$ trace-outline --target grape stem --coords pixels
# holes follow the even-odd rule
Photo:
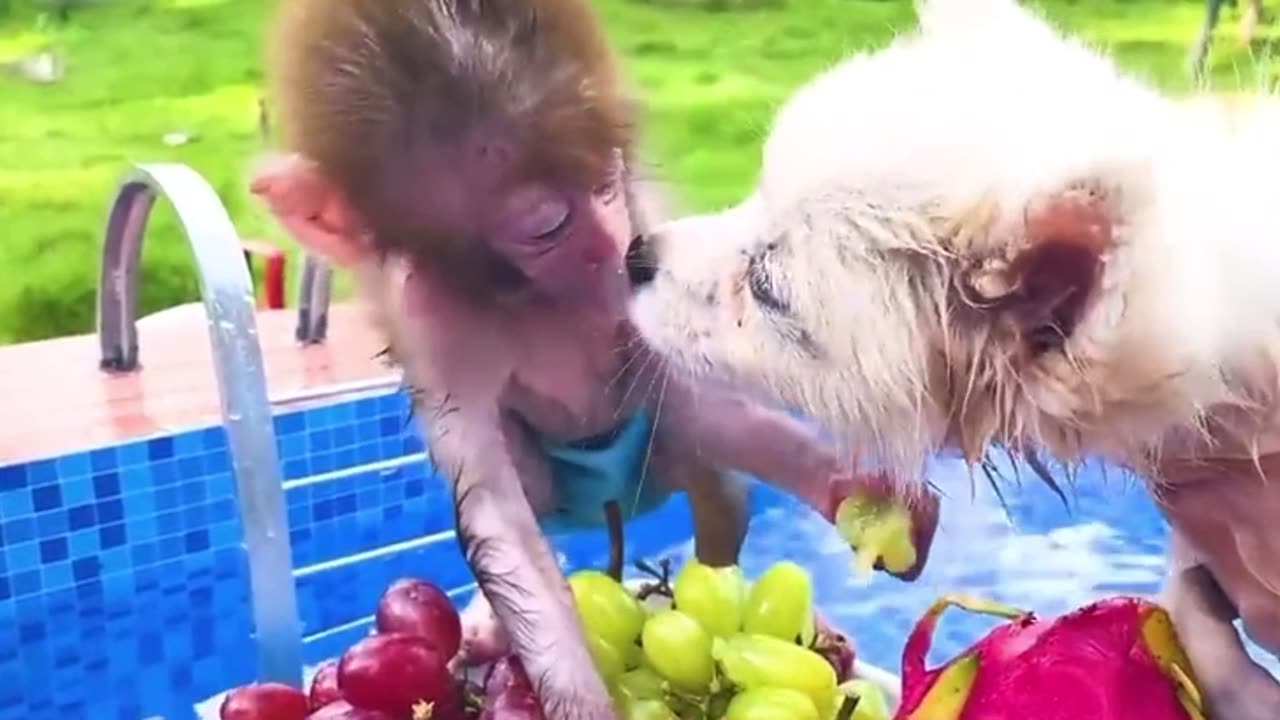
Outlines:
[[[478,712],[483,708],[485,700],[484,697],[484,689],[477,686],[473,683],[464,679],[462,691],[464,708]],[[492,675],[492,665],[486,675],[485,685],[487,685],[488,677]]]
[[[674,598],[674,593],[670,583],[671,569],[671,563],[669,559],[665,558],[659,562],[659,569],[654,567],[643,559],[636,560],[635,566],[640,572],[654,578],[656,582],[645,583],[637,594],[637,598],[642,601],[655,594],[670,598]]]
[[[624,533],[622,516],[619,504],[615,499],[604,502],[604,511],[610,546],[609,561],[607,574],[621,584],[624,564]]]
[[[835,720],[851,720],[856,709],[859,703],[860,698],[855,695],[846,695],[843,699],[840,707],[835,717]]]

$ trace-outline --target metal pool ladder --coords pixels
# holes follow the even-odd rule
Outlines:
[[[298,321],[295,332],[296,339],[305,344],[318,344],[324,341],[327,331],[327,322],[331,298],[332,278],[332,270],[326,261],[315,255],[308,253],[305,259],[299,285]]]
[[[97,328],[101,349],[100,367],[105,371],[130,372],[139,368],[136,320],[137,280],[142,238],[157,195],[163,195],[172,204],[193,254],[209,330],[223,421],[228,441],[247,556],[260,679],[302,687],[302,633],[293,575],[283,482],[257,329],[252,282],[236,229],[213,188],[187,165],[166,163],[133,165],[120,182],[110,212],[105,236],[98,292]]]

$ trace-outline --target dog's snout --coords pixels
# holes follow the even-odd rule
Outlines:
[[[654,250],[654,235],[641,233],[637,235],[632,239],[627,251],[625,260],[628,276],[633,287],[640,287],[651,283],[657,274],[657,260]]]

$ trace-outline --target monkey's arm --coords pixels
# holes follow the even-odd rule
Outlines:
[[[816,430],[785,413],[765,407],[736,392],[700,384],[686,379],[671,377],[662,409],[662,418],[671,437],[678,438],[709,465],[737,470],[759,477],[807,502],[825,516],[830,514],[832,479],[840,472],[842,465],[834,445],[823,440]]]
[[[405,282],[400,275],[413,271],[401,266],[385,267],[385,288],[404,288],[387,306],[400,308],[395,326],[395,347],[404,348],[400,361],[412,385],[431,459],[439,474],[452,485],[458,541],[482,593],[537,690],[546,717],[576,720],[615,718],[607,690],[594,667],[569,589],[552,551],[536,521],[521,473],[533,469],[520,454],[520,438],[510,434],[500,399],[512,369],[511,356],[489,318],[475,314],[443,293],[434,292],[431,282]]]
[[[1280,717],[1280,683],[1250,658],[1233,623],[1239,614],[1205,565],[1197,562],[1185,540],[1175,533],[1170,544],[1170,574],[1160,597],[1161,604],[1170,612],[1181,642],[1191,661],[1207,706],[1209,716],[1215,720],[1266,720]]]
[[[565,580],[525,498],[522,483],[508,450],[496,404],[445,392],[423,393],[422,398],[424,431],[428,437],[432,459],[441,475],[450,481],[454,492],[457,533],[464,555],[513,650],[519,656],[532,679],[548,718],[614,718],[608,693],[595,670]]]

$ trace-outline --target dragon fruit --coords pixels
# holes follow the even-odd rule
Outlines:
[[[903,650],[902,700],[893,720],[1205,720],[1200,695],[1191,672],[1191,666],[1177,638],[1168,614],[1161,607],[1137,598],[1119,597],[1099,601],[1049,622],[1040,622],[1034,615],[1006,606],[962,596],[946,596],[933,605],[915,626]],[[940,613],[952,606],[1008,619],[965,652],[937,669],[927,670],[925,663]]]

